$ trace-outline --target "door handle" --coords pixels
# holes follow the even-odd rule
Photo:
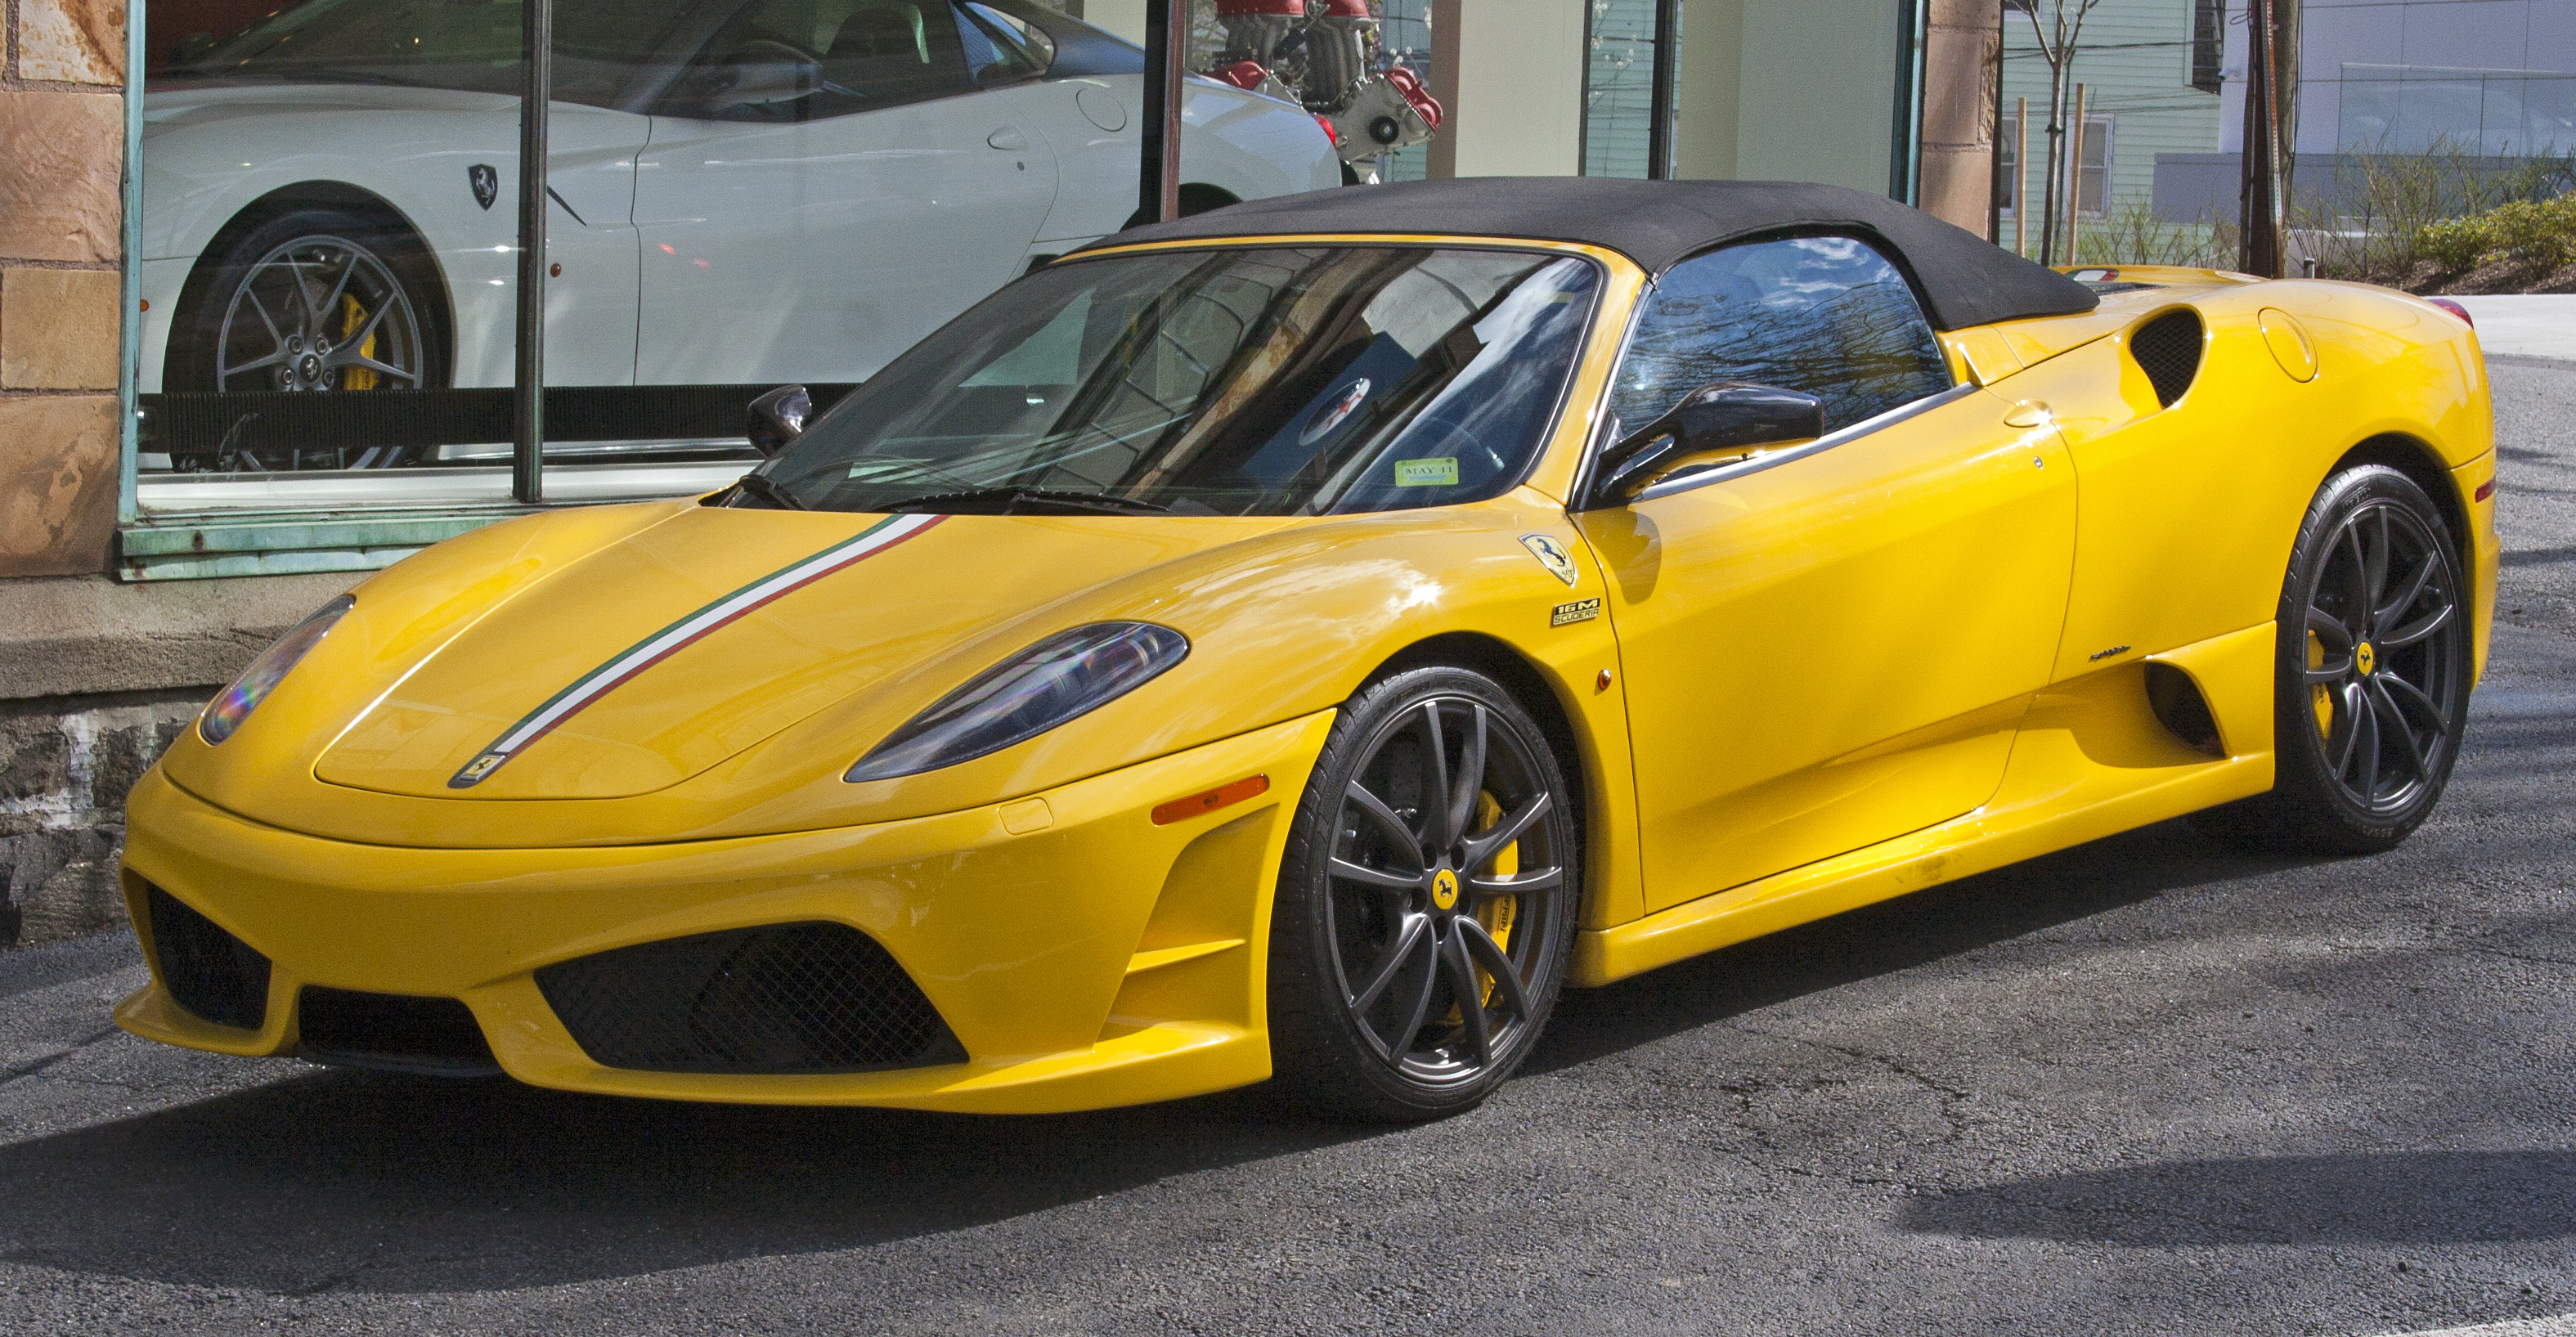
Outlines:
[[[1022,151],[1028,147],[1028,140],[1016,127],[1004,126],[992,132],[987,139],[988,145],[996,149],[1006,151]]]
[[[2044,401],[2024,400],[2012,406],[2004,416],[2003,421],[2007,426],[2018,428],[2030,428],[2042,426],[2051,420],[2051,410]]]

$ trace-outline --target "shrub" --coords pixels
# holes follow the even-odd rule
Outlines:
[[[2413,240],[2415,250],[2447,270],[2462,270],[2497,261],[2529,263],[2552,269],[2576,262],[2576,191],[2540,201],[2512,200],[2467,217],[2439,221],[2417,227]]]

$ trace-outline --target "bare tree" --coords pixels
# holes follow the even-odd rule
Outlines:
[[[2046,167],[2041,232],[2041,264],[2055,264],[2060,206],[2060,189],[2065,180],[2069,146],[2066,121],[2073,90],[2074,63],[2079,52],[2085,19],[2102,0],[2008,0],[2007,9],[2020,9],[2030,21],[2040,55],[2049,70]],[[2080,137],[2072,147],[2080,152]]]

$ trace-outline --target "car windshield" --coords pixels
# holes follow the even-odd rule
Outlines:
[[[480,91],[517,92],[521,78],[522,20],[519,0],[306,0],[289,5],[201,55],[173,63],[171,75],[229,81],[361,81]],[[558,0],[554,8],[555,94],[564,101],[599,101],[609,96],[622,75],[651,55],[680,18],[704,0]]]
[[[977,511],[1062,507],[1204,515],[1298,515],[1407,509],[1492,497],[1520,480],[1553,424],[1593,308],[1599,273],[1589,261],[1542,253],[1384,246],[1318,246],[1152,252],[1059,263],[1008,286],[900,357],[818,420],[746,492],[815,509]]]

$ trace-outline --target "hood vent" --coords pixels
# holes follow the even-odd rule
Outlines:
[[[2151,382],[2161,406],[2170,408],[2187,392],[2199,371],[2203,349],[2203,323],[2195,311],[2182,307],[2159,315],[2136,328],[2129,340],[2129,352]]]

